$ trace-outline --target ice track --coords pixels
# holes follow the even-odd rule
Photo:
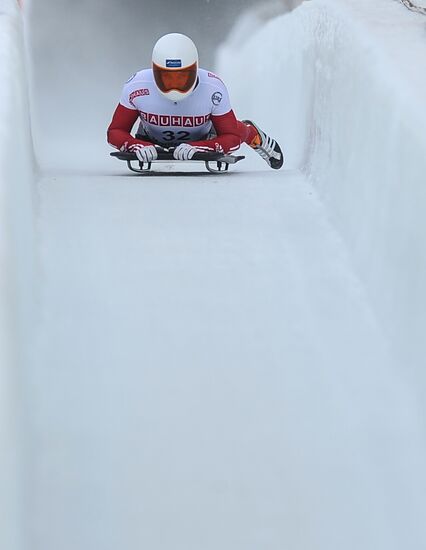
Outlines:
[[[37,342],[37,365],[32,382],[35,438],[39,445],[34,473],[33,527],[38,536],[37,549],[83,550],[129,548],[229,549],[282,548],[290,539],[296,548],[312,548],[321,535],[315,525],[321,516],[323,533],[336,532],[328,547],[337,549],[356,512],[363,533],[373,538],[362,548],[374,548],[376,515],[362,502],[366,484],[381,472],[370,455],[379,449],[359,446],[361,440],[380,437],[381,415],[401,398],[392,394],[392,379],[382,371],[392,364],[387,349],[340,241],[312,189],[297,172],[250,171],[250,161],[228,177],[52,176],[39,180],[39,215],[37,227],[40,256],[40,315]],[[334,525],[343,487],[351,508],[340,514],[338,530]],[[306,511],[307,493],[312,507]],[[309,527],[300,530],[301,521]]]
[[[424,20],[391,0],[289,0],[287,7],[302,4],[290,14],[277,16],[286,3],[248,0],[173,3],[169,2],[24,0],[24,24],[16,0],[0,0],[0,98],[0,347],[0,550],[425,550],[426,460],[425,418],[426,228],[424,105],[426,82],[418,61],[425,59]],[[225,177],[183,171],[177,176],[165,165],[161,176],[137,177],[110,156],[104,135],[124,81],[137,69],[149,65],[151,44],[163,31],[193,32],[206,67],[217,53],[217,71],[228,85],[238,118],[252,118],[281,142],[289,160],[285,170],[273,172],[252,152]],[[216,47],[234,21],[236,26],[217,52]],[[249,4],[257,8],[236,21]]]

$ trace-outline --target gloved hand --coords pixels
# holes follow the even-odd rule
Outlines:
[[[176,160],[183,160],[181,161],[191,160],[197,151],[198,151],[197,148],[187,143],[181,143],[179,146],[174,149],[173,156]]]
[[[158,152],[155,146],[151,145],[134,144],[129,146],[129,151],[135,153],[139,161],[146,163],[152,162],[158,158]]]

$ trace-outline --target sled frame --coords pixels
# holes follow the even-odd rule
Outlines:
[[[222,175],[228,173],[230,164],[234,164],[246,158],[243,156],[237,156],[226,154],[210,152],[197,152],[191,160],[187,161],[179,161],[173,158],[173,150],[163,150],[159,149],[158,157],[155,161],[145,162],[139,161],[134,153],[126,152],[114,152],[110,155],[121,160],[126,161],[129,170],[138,174],[142,174],[153,173],[153,164],[176,162],[174,163],[187,162],[202,162],[209,173]]]

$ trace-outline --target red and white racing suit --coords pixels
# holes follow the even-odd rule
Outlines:
[[[202,150],[228,153],[237,150],[243,142],[251,144],[257,134],[256,129],[237,120],[231,106],[228,92],[224,83],[214,74],[202,69],[198,70],[198,82],[192,94],[178,102],[171,101],[160,93],[155,83],[152,69],[145,69],[135,74],[124,86],[119,104],[116,109],[111,123],[108,129],[108,141],[112,146],[124,151],[134,144],[150,145],[155,144],[165,147],[175,147],[181,143],[188,143]],[[139,117],[140,123],[137,135],[143,139],[134,138],[130,132]]]

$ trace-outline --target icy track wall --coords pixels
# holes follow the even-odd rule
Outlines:
[[[423,372],[426,359],[424,328],[426,324],[426,159],[425,108],[426,80],[420,66],[426,54],[422,16],[411,13],[398,3],[384,0],[316,0],[303,4],[290,14],[276,18],[257,30],[243,46],[232,52],[232,64],[227,63],[230,53],[228,43],[220,51],[218,70],[230,87],[240,118],[249,117],[255,112],[260,124],[279,137],[287,153],[287,168],[302,168],[309,176],[321,195],[336,226],[346,242],[358,272],[365,284],[375,311],[387,333],[402,366],[409,368],[426,394],[426,376]],[[252,87],[247,86],[247,70]]]
[[[23,426],[21,378],[24,359],[22,355],[22,340],[27,338],[25,325],[30,319],[29,309],[31,288],[32,213],[31,208],[31,185],[33,169],[26,89],[24,53],[21,15],[16,0],[0,0],[0,549],[19,550],[23,547],[22,534],[22,492],[21,488],[23,457],[20,434]]]

